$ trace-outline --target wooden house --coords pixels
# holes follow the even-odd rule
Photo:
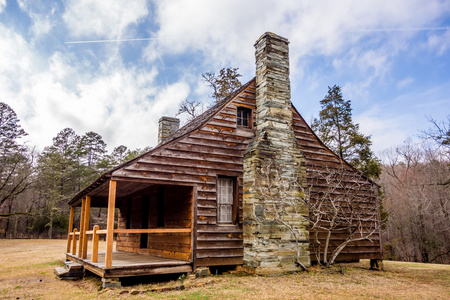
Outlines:
[[[301,161],[293,167],[303,171],[306,183],[319,192],[323,185],[314,186],[313,175],[332,167],[343,166],[349,172],[358,173],[351,166],[343,162],[320,141],[290,101],[287,39],[266,32],[257,42],[257,76],[195,119],[178,130],[178,119],[164,117],[160,119],[159,144],[148,152],[104,174],[70,200],[70,223],[66,255],[67,260],[82,264],[84,268],[104,278],[112,278],[156,274],[190,272],[201,266],[216,266],[245,265],[257,268],[276,265],[277,259],[264,249],[255,250],[255,240],[262,229],[246,218],[255,207],[251,191],[256,179],[251,177],[251,160],[249,156],[269,150],[255,150],[269,134],[265,127],[281,128],[273,120],[284,124],[280,131],[287,132],[295,151],[281,148],[273,150],[288,155],[296,155]],[[341,260],[357,260],[363,258],[381,258],[381,243],[379,233],[374,233],[371,242],[349,244],[340,255]],[[360,197],[372,213],[379,216],[376,185],[366,180],[366,187]],[[90,207],[108,207],[107,228],[100,228],[90,224]],[[260,89],[268,87],[270,101],[278,93],[285,93],[284,105],[275,104],[268,108],[258,98],[267,93]],[[315,260],[311,249],[307,223],[304,237],[303,260],[306,265]],[[106,253],[98,253],[98,235],[106,235]],[[271,258],[269,263],[254,261],[255,253],[264,253]],[[80,209],[81,215],[80,226],[74,229],[73,218],[75,209]],[[280,49],[286,53],[281,62],[268,62],[268,56],[278,58]],[[331,248],[343,238],[339,234],[331,238]],[[280,80],[284,86],[278,86],[279,82],[272,83],[271,80]],[[280,237],[275,237],[275,244],[280,245]],[[116,248],[112,249],[114,236],[116,240]],[[276,132],[274,140],[280,139]]]

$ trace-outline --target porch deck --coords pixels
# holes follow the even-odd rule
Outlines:
[[[91,262],[91,253],[87,253],[86,259],[79,258],[78,256],[70,253],[66,253],[66,259],[72,261],[82,264],[85,269],[103,278],[113,278],[134,276],[138,276],[192,272],[192,267],[191,262],[141,254],[121,251],[114,251],[112,257],[112,268],[105,268],[105,252],[98,253],[98,262],[96,263]]]

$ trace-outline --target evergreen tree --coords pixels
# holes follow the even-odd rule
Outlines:
[[[29,135],[21,127],[19,123],[19,119],[13,109],[8,105],[6,103],[0,102],[0,146],[1,156],[8,153],[20,151],[22,147],[18,143],[18,139],[27,135]]]
[[[61,219],[62,216],[67,214],[66,202],[77,192],[81,189],[84,184],[83,177],[85,169],[81,162],[82,153],[80,147],[80,138],[72,128],[65,128],[56,135],[51,146],[45,147],[38,160],[38,174],[37,178],[38,182],[37,189],[45,204],[42,212],[49,213],[40,216],[40,219],[48,221],[45,225],[48,231],[49,239],[53,236],[55,221]]]
[[[103,156],[106,152],[106,144],[103,140],[101,135],[92,131],[90,131],[81,137],[80,142],[79,149],[80,147],[81,154],[85,159],[85,164],[89,167],[94,166],[97,162],[101,160]]]
[[[19,139],[27,135],[27,134],[20,126],[18,117],[12,108],[8,105],[0,101],[0,206],[8,200],[22,193],[31,184],[32,166],[32,162],[31,155],[28,150],[23,144],[19,143]]]
[[[353,123],[352,116],[351,100],[344,100],[339,86],[335,85],[332,88],[328,87],[328,94],[320,102],[322,109],[319,115],[319,119],[314,119],[312,127],[323,143],[338,155],[342,159],[346,161],[356,168],[360,170],[367,176],[373,178],[378,178],[381,172],[381,164],[370,148],[372,144],[370,136],[366,136],[359,132],[359,124]]]

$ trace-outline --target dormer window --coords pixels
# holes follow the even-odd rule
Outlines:
[[[237,125],[240,126],[247,127],[251,127],[251,113],[252,113],[251,109],[246,108],[242,107],[238,107],[237,110]]]

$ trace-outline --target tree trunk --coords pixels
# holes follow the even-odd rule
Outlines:
[[[50,212],[49,228],[48,235],[49,239],[53,238],[52,237],[53,231],[53,207],[51,207]]]
[[[328,265],[327,258],[328,249],[329,245],[329,241],[331,236],[331,230],[328,230],[327,232],[327,236],[324,249],[324,252],[323,256],[324,256],[323,260],[325,265]]]

